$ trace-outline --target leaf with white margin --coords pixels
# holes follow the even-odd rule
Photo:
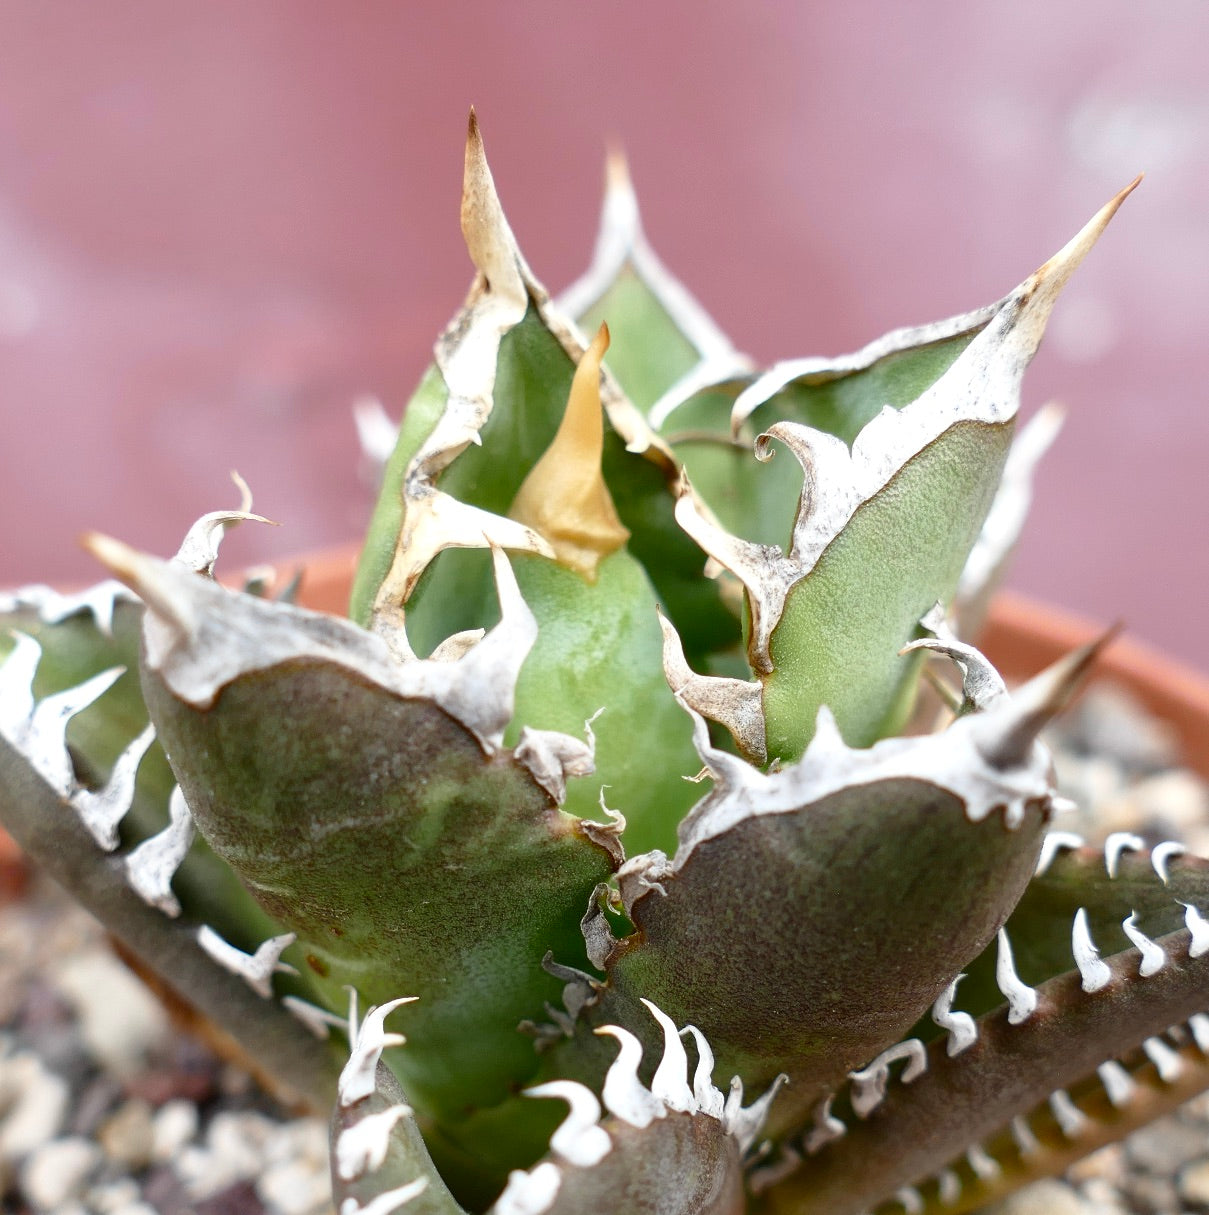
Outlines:
[[[678,505],[678,519],[702,546],[741,580],[746,589],[752,619],[747,648],[751,667],[763,680],[769,754],[786,760],[800,756],[820,704],[830,706],[847,741],[863,745],[896,729],[910,709],[917,664],[898,661],[899,650],[914,637],[919,618],[937,602],[949,603],[987,515],[1011,437],[1023,373],[1037,347],[1058,294],[1133,186],[1112,199],[1068,244],[1016,289],[940,378],[902,409],[886,406],[860,430],[850,446],[840,437],[786,420],[771,424],[757,443],[757,454],[768,455],[772,438],[785,444],[806,475],[788,547],[735,539],[711,525],[686,487]]]
[[[608,963],[611,999],[647,995],[676,1020],[693,1020],[707,1036],[723,1069],[763,1086],[785,1069],[791,1082],[771,1112],[774,1131],[801,1120],[852,1071],[901,1038],[995,935],[1033,875],[1052,796],[1048,753],[1032,740],[1082,677],[1092,652],[1084,650],[986,710],[957,719],[943,734],[883,741],[867,751],[847,748],[823,710],[814,741],[801,761],[767,774],[712,746],[698,718],[698,750],[716,785],[686,819],[674,860],[658,866],[657,886],[630,877],[645,858],[631,860],[620,874],[621,895],[636,932],[616,945]]]
[[[420,1115],[454,1127],[479,1105],[494,1105],[537,1070],[533,1043],[516,1032],[519,1021],[541,1019],[546,1001],[558,998],[559,983],[540,966],[547,949],[569,965],[587,964],[578,922],[594,888],[612,871],[611,858],[509,752],[499,750],[500,735],[511,714],[512,683],[536,632],[504,556],[496,553],[502,622],[455,661],[398,660],[383,638],[341,619],[227,590],[207,578],[96,537],[90,544],[148,603],[142,679],[147,703],[200,830],[281,928],[298,934],[300,953],[329,1004],[343,1002],[343,985],[353,984],[369,1002],[381,1003],[402,988],[422,998],[409,1022],[413,1049],[398,1054],[402,1081]]]

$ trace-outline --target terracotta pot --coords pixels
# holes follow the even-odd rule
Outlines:
[[[1099,661],[1097,677],[1121,684],[1158,717],[1170,724],[1177,734],[1185,763],[1209,780],[1209,681],[1136,641],[1118,637]],[[996,598],[980,643],[984,651],[1008,679],[1025,678],[1072,649],[1098,636],[1103,627],[1086,619],[1006,591]],[[287,579],[302,567],[299,602],[311,609],[344,614],[360,546],[352,544],[299,558],[278,567],[280,577]],[[11,839],[0,828],[0,898],[16,893],[26,881],[24,863]]]

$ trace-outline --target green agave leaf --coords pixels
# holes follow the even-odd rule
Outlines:
[[[757,455],[768,456],[773,439],[785,445],[806,474],[789,548],[747,541],[722,530],[704,514],[693,491],[683,489],[677,516],[702,547],[743,582],[751,611],[748,660],[763,683],[768,755],[788,761],[801,756],[820,705],[830,707],[847,741],[862,746],[900,727],[911,705],[917,666],[900,661],[897,654],[916,634],[917,622],[934,603],[950,604],[969,554],[981,532],[1010,443],[1023,371],[1035,352],[1058,293],[1129,192],[1128,188],[1106,205],[1074,239],[1012,293],[931,386],[904,408],[885,407],[862,428],[850,447],[842,438],[786,420],[772,423],[757,442]]]
[[[594,888],[612,869],[609,833],[560,812],[543,782],[561,759],[577,762],[574,741],[527,758],[499,750],[517,670],[536,632],[501,554],[496,565],[505,607],[499,627],[455,661],[397,660],[382,640],[345,621],[231,592],[184,568],[97,538],[93,550],[138,590],[150,609],[144,628],[143,692],[198,827],[276,921],[298,935],[306,963],[331,1006],[341,1004],[346,984],[378,1004],[404,991],[419,998],[408,1033],[416,1048],[397,1057],[407,1094],[424,1116],[453,1127],[477,1107],[498,1103],[538,1066],[532,1040],[517,1032],[520,1021],[538,1019],[559,985],[540,965],[547,950],[574,963],[584,952],[578,924]]]
[[[1033,742],[1037,731],[1066,700],[1091,657],[1083,651],[1017,693],[954,722],[944,734],[884,741],[865,751],[847,748],[825,710],[809,750],[799,762],[766,774],[710,745],[699,717],[696,744],[716,786],[684,821],[676,857],[635,857],[619,873],[622,900],[636,933],[597,955],[609,969],[611,996],[623,1000],[645,994],[675,1017],[692,1018],[714,1044],[724,1069],[762,1085],[783,1068],[792,1081],[773,1113],[773,1131],[792,1125],[838,1086],[847,1073],[897,1041],[1003,925],[1031,878],[1052,800],[1048,755]]]
[[[100,699],[72,717],[65,732],[78,778],[86,786],[100,790],[110,778],[118,758],[147,727],[149,719],[139,683],[138,666],[143,607],[132,594],[116,582],[106,582],[77,595],[64,596],[39,586],[12,593],[0,618],[0,662],[12,648],[14,631],[33,638],[42,650],[33,684],[35,701],[68,690],[108,670],[122,667],[123,673]],[[208,924],[233,944],[248,950],[280,930],[248,894],[230,867],[214,855],[204,840],[195,838],[172,883],[188,919]],[[115,841],[126,852],[167,827],[169,798],[176,782],[159,742],[153,741],[138,765],[133,800],[121,819]]]

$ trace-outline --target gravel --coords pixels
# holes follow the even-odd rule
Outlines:
[[[291,1118],[237,1071],[173,1028],[162,1008],[114,957],[100,928],[48,882],[34,876],[24,897],[0,901],[0,1209],[7,1215],[331,1215],[326,1123],[318,1118]],[[1061,786],[1086,809],[1070,815],[1058,825],[1096,840],[1115,830],[1138,831],[1152,842],[1175,836],[1209,856],[1209,792],[1199,779],[1181,767],[1169,734],[1112,688],[1095,688],[1052,734]],[[1209,1211],[1209,1096],[1201,1096],[1173,1115],[1082,1161],[1063,1178],[1038,1182],[992,1208],[996,1215],[1200,1215]]]

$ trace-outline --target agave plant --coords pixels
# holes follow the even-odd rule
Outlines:
[[[0,706],[0,804],[18,842],[283,1088],[333,1111],[332,1182],[341,1213],[494,1211],[497,1215],[769,1212],[966,1211],[1121,1134],[1209,1084],[1209,862],[1120,833],[1096,850],[1050,825],[1063,806],[1039,732],[1071,697],[1098,647],[1075,653],[1015,692],[966,640],[1020,526],[1033,465],[1055,427],[1045,411],[1013,441],[1021,379],[1060,290],[1129,192],[1117,196],[1065,247],[997,303],[933,325],[895,331],[852,355],[753,368],[662,266],[645,242],[624,168],[612,162],[595,262],[557,304],[531,274],[504,217],[472,114],[460,220],[477,275],[402,420],[345,620],[212,578],[220,537],[252,507],[202,516],[169,561],[94,534],[86,544],[116,578],[78,596],[32,587],[9,596]]]

